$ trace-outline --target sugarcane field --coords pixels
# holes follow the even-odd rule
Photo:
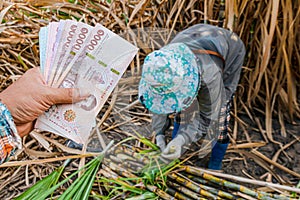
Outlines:
[[[54,199],[103,200],[124,199],[128,200],[157,199],[169,200],[173,199],[192,200],[196,199],[295,200],[300,198],[300,64],[300,0],[292,0],[123,0],[0,0],[0,128],[0,200],[35,200]]]

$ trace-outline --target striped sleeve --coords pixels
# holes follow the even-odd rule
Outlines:
[[[13,119],[9,111],[5,105],[0,102],[0,164],[1,164],[6,161],[8,161],[9,157],[15,154],[16,150],[20,149],[22,148],[22,144],[20,136],[18,135],[16,127],[13,121]]]

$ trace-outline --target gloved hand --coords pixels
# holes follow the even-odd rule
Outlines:
[[[156,136],[156,144],[160,149],[162,151],[166,148],[165,135],[161,134],[160,134]]]
[[[40,72],[39,68],[34,68],[29,70],[19,79],[2,92],[1,91],[0,97],[1,101],[6,105],[12,116],[17,127],[18,132],[21,137],[29,133],[33,128],[33,124],[35,119],[45,111],[49,109],[52,105],[56,104],[71,103],[80,101],[88,97],[90,94],[85,92],[78,89],[70,88],[52,88],[47,86]]]
[[[162,153],[161,156],[163,160],[172,160],[180,158],[180,157],[182,153],[183,146],[184,146],[186,142],[184,137],[181,135],[177,135],[177,137],[172,140],[168,144],[167,146]]]

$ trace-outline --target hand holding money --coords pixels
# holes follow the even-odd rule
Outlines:
[[[91,94],[87,99],[74,104],[54,105],[37,119],[36,128],[57,134],[81,144],[86,143],[92,129],[95,125],[96,116],[103,106],[138,50],[135,46],[98,23],[94,27],[87,24],[70,20],[61,20],[58,22],[51,22],[47,27],[42,27],[39,33],[41,72],[48,86],[60,88],[83,88]]]
[[[87,93],[80,93],[79,89],[69,88],[52,88],[47,86],[38,68],[34,68],[29,70],[19,79],[11,85],[5,90],[0,94],[0,98],[2,102],[6,105],[12,116],[19,132],[20,136],[23,136],[27,134],[32,130],[34,121],[39,116],[51,107],[52,105],[57,104],[72,103],[80,101],[88,97],[90,95]]]

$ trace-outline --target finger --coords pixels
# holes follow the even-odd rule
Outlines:
[[[90,96],[90,93],[85,90],[80,89],[76,88],[50,88],[51,92],[49,95],[49,99],[51,99],[51,103],[54,104],[60,104],[71,103],[75,103],[85,99],[89,96]]]
[[[18,134],[21,136],[19,137],[23,137],[28,134],[33,130],[33,122],[29,122],[29,123],[18,125],[17,125],[16,129],[17,127]]]

